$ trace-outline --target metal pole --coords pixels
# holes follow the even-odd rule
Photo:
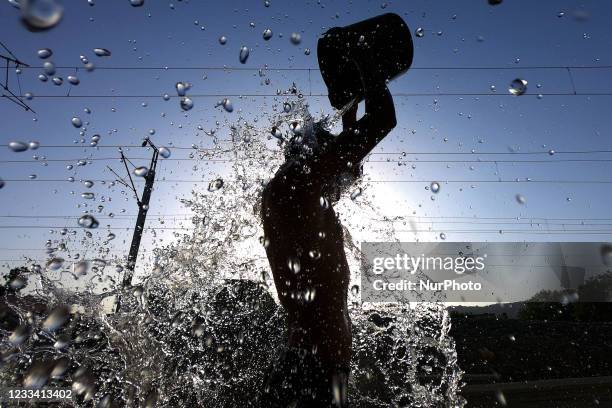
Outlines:
[[[144,228],[147,214],[149,208],[149,204],[155,178],[155,171],[158,158],[158,150],[154,146],[154,151],[150,166],[146,176],[145,177],[145,187],[142,195],[142,199],[138,201],[139,211],[128,257],[126,272],[123,279],[123,286],[127,287],[131,286],[132,277],[134,273],[135,265]]]

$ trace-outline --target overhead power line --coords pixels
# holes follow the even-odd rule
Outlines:
[[[363,162],[374,163],[466,163],[493,163],[497,164],[508,163],[522,163],[549,164],[575,162],[579,163],[590,162],[599,163],[597,162],[605,163],[612,162],[612,159],[563,159],[541,160],[481,160],[477,159],[471,160],[421,160],[399,159],[392,159],[366,160]],[[119,158],[91,158],[85,159],[81,158],[59,159],[42,159],[16,160],[0,160],[0,164],[20,163],[35,164],[57,162],[67,163],[78,162],[79,160],[96,161],[119,161]],[[163,161],[192,161],[216,163],[230,163],[243,161],[243,159],[235,159],[183,158],[168,158]],[[146,158],[142,158],[138,157],[131,160],[149,160]]]
[[[420,97],[443,96],[452,96],[467,97],[471,96],[518,97],[509,93],[497,92],[394,92],[392,97]],[[106,94],[102,95],[98,94],[78,95],[74,94],[66,95],[59,95],[36,95],[33,99],[70,99],[85,98],[98,99],[109,98],[113,99],[132,98],[146,99],[151,98],[162,98],[162,95],[145,94],[129,95],[110,95]],[[239,97],[253,98],[258,97],[300,97],[297,95],[290,94],[262,93],[242,94],[214,93],[208,94],[189,94],[189,98],[210,98]],[[540,92],[536,94],[523,94],[521,98],[528,96],[592,96],[612,96],[612,92],[579,92],[570,91],[566,92]],[[309,93],[305,96],[312,97],[328,97],[327,93]],[[178,96],[169,96],[172,98],[181,98]],[[8,97],[4,94],[2,97]],[[25,97],[20,95],[21,98]]]
[[[303,71],[320,71],[320,68],[298,67],[270,67],[266,66],[260,67],[236,66],[135,66],[96,66],[96,70],[161,70],[165,71],[172,70],[197,70],[220,71]],[[594,65],[533,65],[525,66],[521,65],[507,66],[474,66],[472,67],[464,66],[453,67],[449,66],[412,66],[409,70],[511,70],[551,70],[555,69],[559,70],[576,69],[612,69],[612,65]],[[57,64],[57,69],[78,69],[81,67],[74,65],[61,65]],[[30,66],[29,69],[44,69],[40,66]]]
[[[518,184],[522,183],[541,184],[612,184],[612,180],[534,180],[530,179],[510,180],[448,180],[440,179],[438,183],[473,183],[477,184],[482,183],[503,183]],[[431,183],[432,180],[365,180],[364,183]],[[208,183],[214,180],[194,179],[161,179],[156,182],[171,183]],[[75,182],[64,179],[4,179],[4,181],[9,182],[68,182],[72,183]],[[98,182],[111,182],[117,180],[111,179],[96,179],[89,181]]]
[[[587,150],[552,150],[524,151],[494,151],[490,152],[482,151],[445,152],[441,151],[412,151],[374,152],[370,155],[403,155],[409,156],[420,155],[468,155],[472,156],[487,155],[545,155],[554,156],[560,154],[605,154],[612,153],[612,149],[591,149]],[[88,148],[92,149],[111,148],[141,148],[141,145],[102,145],[94,146],[73,144],[65,145],[46,145],[42,144],[39,149],[48,148]],[[204,148],[189,146],[168,146],[169,149],[174,150],[209,151],[214,152],[218,149],[212,148]],[[8,148],[8,144],[0,144],[0,148]],[[217,140],[223,142],[234,142],[228,138],[227,140]]]

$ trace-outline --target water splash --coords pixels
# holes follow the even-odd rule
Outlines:
[[[77,406],[149,406],[172,407],[210,406],[221,407],[257,407],[265,373],[285,342],[285,314],[278,305],[265,252],[259,216],[261,191],[283,160],[283,138],[272,137],[269,129],[288,136],[293,123],[305,119],[308,107],[299,99],[288,113],[281,109],[264,130],[242,121],[230,129],[231,144],[216,145],[214,149],[198,150],[195,155],[203,160],[233,155],[230,174],[210,182],[217,188],[209,189],[205,185],[181,202],[193,212],[193,232],[175,234],[175,242],[154,250],[156,265],[146,277],[127,290],[119,286],[125,261],[104,257],[64,261],[77,258],[76,253],[63,254],[62,243],[50,249],[46,271],[32,261],[9,276],[0,301],[0,346],[3,364],[0,370],[0,380],[3,384],[73,387]],[[395,240],[394,224],[376,209],[367,195],[369,184],[362,180],[335,206],[344,224],[347,257],[352,271],[350,300],[354,351],[348,394],[353,407],[422,406],[462,407],[465,403],[457,394],[461,377],[453,342],[449,336],[450,320],[447,311],[439,304],[397,305],[370,305],[359,302],[359,231],[375,232],[375,240]],[[64,286],[66,273],[85,286],[78,292]],[[103,299],[119,296],[119,310],[112,312]],[[337,118],[326,117],[322,119],[331,126]],[[358,187],[360,199],[350,199]],[[89,228],[83,231],[94,245]]]

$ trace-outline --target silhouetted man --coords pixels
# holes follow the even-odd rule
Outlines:
[[[362,160],[396,125],[395,111],[391,95],[384,81],[361,66],[360,73],[365,101],[365,115],[357,121],[357,104],[353,105],[342,117],[343,131],[337,136],[330,135],[321,124],[307,120],[300,135],[293,138],[286,150],[286,161],[264,189],[262,200],[262,215],[267,255],[280,301],[288,316],[288,343],[266,380],[262,407],[346,407],[346,392],[351,356],[351,326],[347,308],[347,295],[350,273],[345,253],[342,226],[330,203],[337,201],[340,192],[359,170]]]

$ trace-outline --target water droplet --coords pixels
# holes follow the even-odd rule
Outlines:
[[[79,85],[80,83],[80,81],[77,76],[71,75],[70,74],[67,78],[68,82],[73,85]]]
[[[510,85],[508,91],[513,95],[518,96],[523,95],[526,91],[528,82],[525,80],[517,78],[518,79],[513,80]]]
[[[84,228],[93,229],[98,228],[99,224],[95,217],[89,214],[84,214],[86,215],[81,216],[78,221],[79,226],[83,227]]]
[[[177,92],[178,96],[186,96],[186,92],[191,88],[191,84],[190,84],[186,82],[178,82],[175,84],[175,88]]]
[[[88,192],[83,192],[81,195],[81,196],[83,199],[87,199],[91,200],[95,199],[95,197],[94,193]],[[70,181],[74,181],[74,178],[70,177],[69,180]]]
[[[265,41],[267,41],[271,39],[273,35],[273,33],[271,29],[268,28],[263,31],[262,36]]]
[[[548,154],[551,156],[555,155],[556,151],[555,153],[555,150],[551,149],[552,150],[549,150]]]
[[[183,111],[187,111],[192,109],[194,105],[193,101],[188,97],[181,97],[180,102],[180,106]]]
[[[111,56],[111,51],[107,49],[103,48],[94,48],[93,51],[96,56],[102,57],[107,56]]]
[[[248,47],[247,46],[243,46],[240,48],[239,59],[240,63],[245,64],[247,61],[249,57],[250,52]]]
[[[24,95],[27,100],[32,100],[34,97],[33,93],[29,92],[26,92]]]
[[[222,36],[218,38],[220,39],[218,40],[221,45],[225,45],[227,42],[227,38],[226,36]]]
[[[171,150],[166,147],[163,147],[159,148],[159,154],[164,158],[169,158],[171,155]]]
[[[89,269],[89,263],[86,261],[80,261],[74,264],[73,265],[73,273],[78,276],[81,276],[86,275]]]
[[[81,119],[77,117],[73,117],[71,120],[72,125],[76,128],[81,128],[83,124]]]
[[[522,205],[526,203],[526,198],[521,194],[516,194],[515,198],[517,202],[518,203]]]
[[[440,239],[445,240],[446,240],[447,237],[445,233],[443,232],[442,232],[439,234],[440,238]]]
[[[291,103],[287,102],[284,102],[283,105],[283,110],[285,113],[289,113],[292,109],[292,107]]]
[[[45,82],[48,81],[48,77],[44,74],[40,74],[39,73],[38,78],[41,82]]]
[[[63,7],[55,0],[20,0],[19,3],[23,20],[31,31],[36,31],[47,30],[58,24],[63,15]]]
[[[213,192],[218,190],[222,188],[224,184],[224,183],[223,179],[219,178],[219,179],[214,180],[209,183],[208,190],[209,192]]]
[[[54,75],[56,72],[56,68],[54,63],[50,61],[45,61],[43,64],[43,69],[46,75]]]
[[[424,29],[420,27],[415,30],[415,35],[420,38],[424,36]]]
[[[298,274],[301,270],[301,265],[299,259],[292,257],[287,260],[287,265],[290,271],[291,271],[296,274]]]
[[[30,329],[24,325],[20,325],[12,332],[8,338],[9,343],[15,347],[19,346],[29,337],[30,333]]]
[[[564,17],[565,13],[563,12],[559,12],[557,15],[558,18],[560,18]]]
[[[130,0],[130,4],[134,7],[138,7],[143,6],[144,2],[144,0]]]
[[[361,196],[363,191],[361,187],[358,187],[352,192],[350,196],[351,200],[355,200],[360,196]]]
[[[8,147],[14,152],[22,152],[27,150],[29,146],[29,145],[23,142],[19,141],[13,141],[9,143]]]
[[[65,324],[68,320],[70,316],[70,310],[67,306],[63,305],[55,308],[48,316],[43,323],[43,329],[49,332],[53,332],[57,330]]]
[[[317,260],[321,258],[321,253],[319,250],[315,249],[310,251],[309,252],[309,257],[312,259]]]
[[[0,178],[0,189],[2,189],[5,185],[5,184],[4,180]]]
[[[139,177],[145,177],[148,173],[148,168],[144,166],[138,166],[140,167],[136,167],[133,171],[134,175],[138,176]]]
[[[434,193],[438,193],[440,189],[440,184],[437,182],[432,182],[430,186],[431,191]]]
[[[86,186],[85,187],[89,188],[93,187],[94,183],[94,182],[90,180],[87,180],[82,183]]]
[[[224,109],[226,111],[230,113],[234,111],[233,105],[230,99],[229,98],[225,98],[221,101],[221,105]]]
[[[107,236],[107,241],[110,241],[115,239],[116,237],[117,236],[113,233],[109,233]]]
[[[324,197],[320,197],[319,203],[320,203],[321,208],[326,209],[330,208],[329,207],[329,201]]]
[[[291,43],[295,45],[299,45],[301,42],[301,36],[299,33],[293,32],[291,35],[290,39]]]
[[[52,270],[54,271],[59,269],[62,267],[64,260],[63,258],[53,258],[49,260],[46,265],[47,269]]]
[[[41,48],[43,49],[39,49],[37,52],[38,57],[42,59],[45,59],[49,57],[53,54],[52,50],[48,48]]]
[[[357,296],[358,295],[360,290],[358,285],[353,285],[351,288],[351,293],[353,296]]]
[[[57,86],[61,86],[63,83],[63,79],[60,77],[54,76],[52,79],[53,84]]]
[[[612,267],[612,245],[607,244],[603,244],[600,250],[602,261],[606,266],[611,267]]]

